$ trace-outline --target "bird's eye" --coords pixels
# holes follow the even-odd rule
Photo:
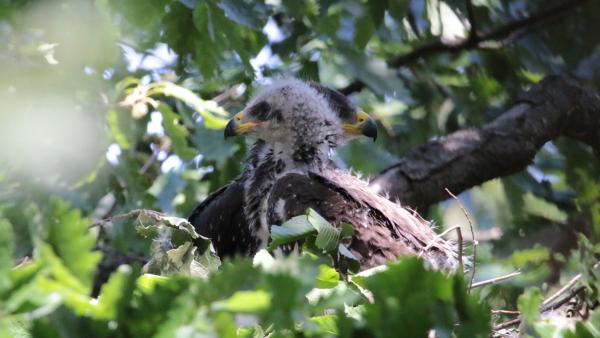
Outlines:
[[[358,120],[359,123],[361,123],[365,122],[365,118],[361,117],[359,117]]]
[[[261,101],[252,106],[249,110],[249,114],[259,120],[263,121],[268,119],[269,118],[269,114],[271,110],[271,106],[267,102],[263,101]]]

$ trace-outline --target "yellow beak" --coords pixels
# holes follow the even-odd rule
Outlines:
[[[246,134],[260,124],[259,122],[253,122],[251,121],[242,123],[245,116],[245,111],[241,111],[235,115],[228,123],[225,128],[224,133],[224,137],[227,138],[231,136],[240,135]]]
[[[377,137],[377,125],[373,119],[369,115],[362,111],[358,111],[356,115],[356,123],[352,124],[342,124],[342,128],[347,134],[355,136],[362,135],[372,138],[375,141]]]

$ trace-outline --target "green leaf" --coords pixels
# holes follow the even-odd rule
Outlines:
[[[424,266],[422,261],[414,257],[406,257],[397,262],[389,264],[388,269],[366,278],[367,289],[373,293],[374,303],[365,304],[365,318],[368,329],[377,336],[386,337],[399,332],[408,337],[422,337],[427,335],[428,330],[434,327],[440,334],[449,336],[454,330],[456,317],[460,322],[460,326],[466,326],[470,335],[461,335],[465,337],[474,337],[489,334],[489,317],[486,310],[466,293],[466,287],[462,279],[449,277],[440,272],[427,270]]]
[[[310,234],[315,232],[315,228],[308,220],[306,215],[301,215],[292,218],[285,222],[281,226],[273,225],[271,228],[271,242],[269,245],[269,251],[283,244],[293,242],[303,238]]]
[[[46,276],[40,279],[44,281],[46,277],[50,281],[57,284],[62,290],[63,288],[71,294],[84,295],[88,293],[88,289],[77,276],[66,265],[54,251],[50,245],[46,243],[38,241],[36,245],[38,252],[39,250],[37,259],[41,261],[49,268],[52,278],[52,280]]]
[[[134,143],[138,138],[142,136],[145,131],[142,127],[142,124],[133,118],[131,113],[115,109],[111,109],[107,111],[106,118],[110,138],[112,138],[119,146],[123,150],[130,148],[132,143]]]
[[[568,215],[562,211],[554,204],[546,201],[533,195],[532,193],[527,193],[524,197],[524,211],[531,215],[542,217],[549,220],[557,222],[562,223],[566,222]]]
[[[519,250],[515,251],[510,258],[510,261],[515,267],[520,268],[525,266],[528,264],[533,264],[542,262],[547,261],[550,257],[550,253],[548,248],[538,245],[534,247],[529,249]]]
[[[361,80],[378,95],[394,97],[410,104],[410,96],[405,86],[399,78],[395,75],[395,71],[389,68],[383,60],[376,57],[370,57],[347,48],[341,48],[341,52],[345,57],[344,69],[355,77]]]
[[[531,325],[539,316],[540,312],[540,308],[543,298],[540,290],[536,287],[532,287],[527,289],[522,295],[520,295],[517,302],[519,311],[522,313],[523,320],[527,325]]]
[[[249,75],[253,71],[250,62],[250,58],[254,56],[263,47],[266,40],[262,32],[258,32],[239,25],[226,17],[226,12],[211,1],[202,1],[194,8],[193,15],[193,25],[196,33],[192,42],[195,56],[194,60],[204,77],[209,78],[216,78],[219,74],[219,64],[222,62],[224,53],[234,51],[236,55],[236,59],[231,60],[235,66],[244,68],[243,71]],[[241,15],[235,17],[241,20]],[[229,63],[229,68],[233,65]]]
[[[402,21],[405,17],[408,11],[410,5],[410,1],[408,0],[393,0],[389,1],[389,6],[388,10],[390,14],[393,18],[399,22],[403,22]]]
[[[27,329],[27,324],[23,321],[18,319],[7,317],[9,318],[5,317],[0,319],[0,336],[4,337],[19,338],[30,338],[31,336],[30,332]]]
[[[325,315],[321,316],[310,317],[310,321],[318,326],[314,333],[320,334],[339,335],[339,332],[337,326],[337,321],[338,317],[335,315]]]
[[[315,211],[312,209],[307,209],[307,218],[308,220],[318,232],[315,242],[315,245],[320,249],[326,252],[331,252],[337,250],[339,245],[340,238],[340,232]]]
[[[306,217],[307,219],[318,232],[324,231],[322,230],[332,227],[330,223],[319,214],[313,209],[309,208],[306,213]]]
[[[360,50],[364,49],[367,44],[373,35],[375,28],[372,17],[367,13],[362,13],[364,14],[356,19],[355,26],[355,30],[354,43],[357,49]]]
[[[269,290],[272,294],[272,306],[266,313],[268,321],[273,323],[275,329],[284,329],[292,327],[298,315],[302,314],[306,309],[307,304],[305,295],[309,288],[303,288],[302,279],[284,272],[278,272],[274,274],[265,275],[265,289]]]
[[[238,338],[237,331],[238,326],[232,314],[224,312],[220,312],[212,316],[212,322],[214,326],[216,335],[219,337],[228,338]]]
[[[338,272],[333,268],[322,263],[319,267],[319,274],[317,277],[315,286],[318,288],[327,289],[337,286],[340,280],[340,276]]]
[[[22,312],[25,309],[36,307],[45,301],[44,297],[40,293],[35,282],[35,279],[41,271],[48,273],[49,268],[39,261],[34,261],[20,266],[9,271],[9,287],[4,289],[0,289],[0,303],[3,313],[9,314]]]
[[[258,325],[254,325],[253,327],[245,328],[244,327],[238,328],[237,332],[238,338],[263,338],[267,336],[267,335],[263,329]]]
[[[97,300],[97,309],[94,316],[96,319],[107,320],[115,320],[118,318],[119,314],[123,312],[130,301],[136,284],[136,277],[137,273],[133,274],[131,267],[122,264],[116,272],[112,274],[108,282],[102,286],[101,292]]]
[[[129,25],[139,26],[139,28],[147,30],[158,24],[162,15],[164,15],[164,6],[171,2],[170,0],[157,0],[149,2],[142,0],[132,0],[124,2],[117,0],[107,0],[112,9],[116,10],[127,19],[125,22]]]
[[[142,274],[136,281],[136,287],[144,292],[148,293],[152,293],[155,289],[157,285],[163,285],[170,280],[166,277],[157,275],[149,274]]]
[[[206,309],[198,304],[197,293],[192,289],[187,289],[181,290],[177,293],[168,292],[170,288],[166,284],[166,288],[159,290],[165,294],[160,296],[170,296],[172,299],[171,303],[164,298],[166,304],[158,304],[157,311],[164,311],[165,315],[158,318],[161,325],[154,330],[147,333],[149,337],[151,332],[153,337],[162,338],[178,337],[178,332],[200,333],[205,334],[212,333],[213,329],[206,312]],[[154,304],[149,297],[156,297],[158,294],[148,295],[150,304]],[[169,307],[164,308],[165,305]]]
[[[206,289],[202,297],[207,301],[215,301],[224,299],[230,297],[237,291],[244,290],[253,290],[257,288],[257,283],[259,283],[264,273],[260,268],[253,266],[251,261],[247,260],[237,260],[233,261],[225,261],[218,273],[214,273],[209,276],[208,284],[219,287]]]
[[[219,258],[212,252],[210,240],[199,235],[195,230],[194,226],[185,219],[171,216],[150,210],[141,210],[137,218],[136,231],[144,237],[154,236],[158,237],[152,242],[150,259],[145,266],[145,272],[160,274],[182,273],[186,275],[201,277],[206,277],[208,273],[216,270],[220,264]]]
[[[372,0],[367,2],[367,5],[369,9],[375,28],[378,28],[383,22],[385,11],[388,5],[388,0]],[[392,3],[396,2],[396,0],[391,0]]]
[[[235,312],[250,313],[259,313],[269,308],[271,301],[271,294],[263,290],[253,290],[251,291],[237,291],[228,299],[222,302],[214,304],[215,309]]]
[[[189,132],[185,126],[180,123],[180,117],[166,104],[160,103],[157,110],[163,115],[163,126],[167,135],[168,135],[172,142],[172,151],[184,160],[192,160],[197,154],[196,150],[188,145],[187,139],[189,135]]]
[[[227,18],[237,23],[259,31],[265,23],[266,11],[266,6],[259,2],[244,0],[239,0],[235,1],[231,0],[222,0],[218,2],[218,6],[223,10]]]
[[[93,223],[88,219],[82,217],[80,209],[70,209],[69,204],[62,200],[57,198],[50,198],[50,209],[46,216],[47,226],[47,233],[46,240],[56,254],[62,261],[64,265],[83,285],[90,287],[97,263],[101,260],[101,253],[96,251],[92,251],[95,243],[95,238],[89,231],[88,226]]]
[[[202,159],[203,163],[213,161],[216,163],[217,167],[221,168],[225,165],[227,160],[231,158],[240,148],[238,144],[225,140],[223,136],[223,132],[219,130],[212,130],[204,128],[197,128],[192,137],[192,142],[200,154],[202,154]]]
[[[340,243],[338,250],[341,255],[345,257],[353,260],[358,261],[358,260],[351,252],[346,246]]]
[[[3,292],[1,291],[7,287],[9,283],[9,279],[8,272],[12,269],[13,265],[12,255],[14,239],[13,237],[12,226],[8,220],[0,218],[0,294]]]
[[[590,332],[592,332],[596,333],[596,336],[600,330],[600,312],[594,311],[591,315],[589,319],[583,323]]]
[[[339,233],[335,228],[331,227],[332,228],[327,228],[322,231],[318,233],[314,244],[325,252],[332,252],[337,250],[339,246],[340,237]]]
[[[294,0],[283,0],[282,4],[286,9],[289,14],[296,19],[309,18],[318,14],[319,9],[319,5],[317,1],[313,0],[300,0],[302,1]]]
[[[205,127],[211,129],[223,129],[228,122],[229,113],[219,106],[215,101],[209,100],[204,100],[190,90],[171,82],[162,81],[163,82],[154,83],[153,89],[155,93],[159,93],[180,100],[192,108],[202,116]]]
[[[353,236],[355,233],[354,227],[350,224],[345,222],[341,222],[340,225],[340,234],[342,238],[349,237]]]

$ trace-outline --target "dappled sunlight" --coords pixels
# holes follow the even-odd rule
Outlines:
[[[38,3],[28,6],[19,25],[12,25],[3,34],[11,39],[7,49],[1,53],[7,57],[0,65],[0,122],[0,139],[3,145],[3,159],[23,176],[46,181],[61,180],[72,182],[82,178],[98,165],[98,160],[107,145],[106,133],[102,126],[107,103],[101,95],[110,85],[99,76],[114,61],[118,51],[113,30],[91,4],[73,1],[57,6],[54,2]]]
[[[0,0],[0,338],[61,337],[427,337],[431,338],[520,337],[600,337],[600,94],[600,0],[327,0]]]

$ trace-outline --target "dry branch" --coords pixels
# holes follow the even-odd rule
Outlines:
[[[136,217],[138,220],[142,217],[148,217],[157,220],[159,220],[164,217],[168,216],[155,210],[147,209],[135,209],[126,213],[120,214],[115,215],[95,222],[90,225],[89,228],[100,227],[107,225],[114,221],[120,220],[124,220],[130,218]]]
[[[516,271],[509,274],[482,281],[475,283],[471,283],[470,289],[481,287],[488,285],[499,283],[499,282],[507,280],[520,275],[521,273],[520,271]]]
[[[586,290],[585,286],[574,287],[580,280],[584,276],[580,273],[572,278],[562,287],[543,301],[540,307],[540,313],[556,310],[568,302],[573,298]],[[493,327],[493,331],[497,331],[521,324],[522,317],[520,317],[499,324]],[[593,265],[593,269],[600,267],[600,262],[598,262]],[[565,294],[567,295],[557,301],[555,300]]]
[[[473,250],[472,261],[472,269],[471,276],[469,284],[469,293],[472,288],[476,269],[476,264],[477,260],[476,249],[478,244],[475,238],[474,228],[473,227],[473,223],[469,214],[459,198],[446,188],[444,189],[458,204],[468,221],[472,239]],[[460,248],[462,251],[462,244]],[[462,237],[461,240],[462,242]]]
[[[448,198],[445,188],[458,193],[491,179],[505,176],[521,171],[529,165],[540,148],[547,142],[565,136],[582,142],[592,147],[596,154],[600,153],[600,95],[592,90],[585,88],[572,78],[562,75],[546,76],[546,78],[534,86],[509,110],[495,120],[480,128],[461,130],[418,147],[409,152],[395,165],[388,168],[372,179],[371,185],[383,193],[387,193],[404,204],[421,211],[425,210],[429,205]]]

